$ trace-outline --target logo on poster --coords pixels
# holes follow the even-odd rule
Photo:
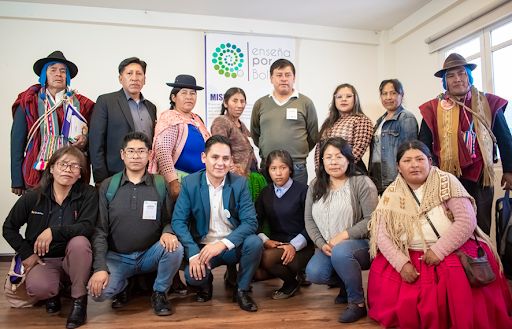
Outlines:
[[[244,71],[240,69],[243,67],[244,59],[244,55],[239,47],[233,44],[229,43],[223,44],[218,45],[213,54],[212,62],[215,70],[217,70],[220,75],[223,75],[227,78],[235,78],[244,76]]]

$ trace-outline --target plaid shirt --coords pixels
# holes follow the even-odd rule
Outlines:
[[[316,146],[315,153],[315,171],[318,167],[319,163],[320,149],[327,140],[332,137],[341,137],[347,141],[351,147],[354,158],[354,162],[357,163],[364,155],[371,141],[373,133],[373,123],[366,115],[358,116],[349,114],[341,116],[331,128],[327,130],[325,134],[320,139]]]

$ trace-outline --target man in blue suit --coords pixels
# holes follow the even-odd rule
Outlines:
[[[242,310],[252,312],[257,311],[257,306],[253,299],[248,295],[252,278],[259,265],[263,248],[262,241],[255,233],[258,227],[255,209],[249,191],[247,180],[239,175],[229,172],[232,161],[230,140],[226,136],[214,135],[207,140],[202,158],[206,169],[190,175],[182,179],[181,191],[174,209],[172,221],[172,227],[185,249],[185,255],[189,260],[189,264],[185,271],[186,280],[190,285],[199,286],[197,301],[202,302],[208,301],[212,298],[213,276],[210,271],[217,266],[239,263],[239,272],[233,295],[233,302],[237,302]]]

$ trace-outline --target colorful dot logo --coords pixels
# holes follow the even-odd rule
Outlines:
[[[235,78],[239,76],[239,70],[241,71],[243,65],[244,59],[244,55],[238,47],[233,44],[227,43],[221,45],[214,50],[212,62],[214,65],[214,69],[217,70],[220,75],[223,75],[228,78]]]

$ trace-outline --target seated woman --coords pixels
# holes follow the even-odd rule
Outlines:
[[[306,201],[305,216],[305,221],[307,232],[312,240],[320,250],[313,256],[306,268],[307,277],[312,283],[341,286],[340,293],[335,300],[335,304],[348,303],[347,309],[339,317],[339,321],[343,323],[354,322],[367,315],[364,295],[361,270],[367,270],[370,266],[368,231],[367,224],[378,202],[377,189],[369,177],[362,175],[354,163],[354,159],[349,144],[342,137],[334,137],[325,141],[320,151],[319,165],[316,178],[311,182]]]
[[[488,237],[477,227],[474,200],[454,176],[431,165],[432,159],[428,148],[421,141],[407,141],[398,148],[396,160],[399,173],[396,180],[386,189],[370,222],[371,232],[370,255],[374,258],[370,271],[368,287],[369,316],[385,327],[418,328],[512,328],[512,301],[510,292],[495,250]],[[477,256],[477,244],[473,237],[475,231],[479,243],[485,250],[496,279],[488,285],[481,288],[471,288],[459,259],[455,253],[457,249],[472,257]]]
[[[66,328],[77,328],[85,323],[87,311],[87,284],[91,268],[92,254],[89,238],[93,234],[98,208],[98,197],[95,189],[88,184],[85,155],[76,147],[63,147],[54,153],[48,163],[37,186],[23,195],[16,203],[9,214],[3,226],[3,236],[21,258],[26,276],[25,282],[28,295],[39,300],[46,300],[46,312],[53,313],[60,311],[61,305],[59,294],[60,278],[69,276],[71,283],[72,308],[67,321]],[[20,235],[19,229],[26,223],[25,239]]]
[[[314,246],[305,229],[304,214],[306,196],[308,186],[292,179],[294,172],[293,161],[289,153],[283,150],[275,150],[268,155],[266,163],[266,170],[273,183],[263,188],[256,203],[256,210],[259,223],[259,232],[263,231],[264,223],[268,223],[270,238],[264,233],[258,234],[264,243],[264,250],[256,279],[262,280],[272,277],[278,277],[284,281],[283,286],[272,294],[272,299],[284,299],[294,296],[300,289],[300,283],[296,279],[305,267],[314,253]]]

